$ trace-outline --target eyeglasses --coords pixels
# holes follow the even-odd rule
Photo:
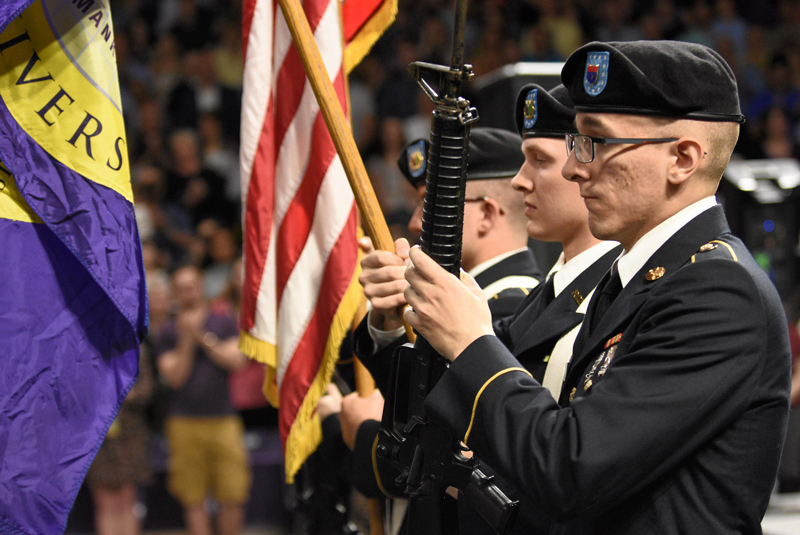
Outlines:
[[[565,134],[566,147],[568,158],[574,151],[577,160],[581,163],[586,164],[593,162],[595,158],[595,144],[631,144],[638,145],[650,143],[664,143],[676,141],[680,138],[615,138],[593,137],[588,135],[572,134]]]
[[[479,197],[469,198],[465,198],[464,201],[465,203],[470,202],[482,202],[491,200],[492,198],[488,196],[477,196]],[[502,206],[499,206],[499,210],[500,214],[505,214],[505,211]]]

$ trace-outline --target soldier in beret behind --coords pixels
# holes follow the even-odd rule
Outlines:
[[[713,196],[737,140],[741,121],[736,83],[730,67],[710,48],[688,43],[655,41],[587,44],[571,55],[561,73],[575,107],[578,133],[566,135],[568,158],[561,174],[579,185],[595,238],[619,240],[625,250],[597,286],[577,338],[558,404],[493,334],[491,319],[471,278],[455,279],[417,248],[410,250],[406,320],[453,364],[425,401],[429,414],[448,425],[482,459],[515,484],[555,521],[551,534],[709,534],[758,533],[776,475],[789,409],[790,355],[786,323],[777,292],[739,239],[730,234],[723,211]]]
[[[539,284],[540,273],[533,255],[527,245],[526,219],[518,194],[513,191],[510,183],[524,161],[516,134],[497,128],[479,128],[472,129],[469,141],[469,165],[467,173],[462,251],[462,266],[476,277],[482,289],[492,315],[497,319],[511,316],[531,290]],[[368,238],[363,244],[368,253],[362,261],[361,282],[373,308],[356,330],[353,337],[356,353],[372,374],[379,389],[384,391],[388,379],[391,357],[395,348],[407,341],[397,307],[403,303],[404,273],[409,244],[404,238],[396,241],[396,253],[385,251],[372,251]],[[345,398],[340,414],[342,435],[350,449],[356,448],[354,476],[356,487],[370,496],[382,496],[376,485],[371,460],[371,450],[379,426],[383,402],[381,394],[377,391],[365,399],[353,394]],[[398,160],[400,171],[417,191],[420,202],[408,225],[410,231],[419,234],[422,228],[422,204],[425,194],[429,143],[422,139],[406,144]],[[405,517],[405,500],[394,500],[387,509],[387,534],[406,533],[401,527]],[[362,444],[356,446],[356,431],[361,428],[359,438]],[[363,480],[369,480],[369,489],[359,485]],[[330,424],[334,417],[329,417],[322,425]]]

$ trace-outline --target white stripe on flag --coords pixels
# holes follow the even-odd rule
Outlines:
[[[245,61],[243,85],[244,89],[240,131],[241,135],[240,164],[241,170],[242,208],[246,207],[246,202],[254,158],[260,141],[272,87],[273,67],[272,60],[273,44],[271,32],[263,29],[273,27],[273,16],[272,1],[262,1],[256,3],[251,28],[248,38],[247,56]],[[243,208],[242,213],[244,218],[246,212]]]
[[[279,229],[288,208],[300,185],[309,162],[310,150],[312,139],[311,135],[313,124],[320,109],[309,81],[306,79],[300,104],[281,146],[276,163],[276,181],[273,225]],[[332,81],[338,73],[342,61],[341,40],[336,38],[340,33],[338,3],[331,0],[318,26],[316,37],[325,66]],[[282,95],[277,95],[278,100]]]
[[[278,367],[277,380],[280,385],[289,362],[294,356],[295,350],[307,327],[316,308],[318,296],[324,270],[333,247],[339,238],[343,228],[348,219],[354,200],[353,194],[349,186],[340,160],[337,154],[328,170],[322,184],[316,204],[314,219],[306,246],[303,250],[287,283],[281,305],[278,311],[278,322],[281,326],[278,338]]]
[[[281,322],[280,317],[276,317],[276,239],[278,230],[289,207],[297,192],[309,162],[313,122],[319,112],[319,106],[309,83],[306,79],[300,104],[288,128],[277,157],[275,176],[275,195],[273,207],[273,217],[269,249],[258,293],[255,321],[251,334],[262,340],[280,344],[277,332]],[[324,63],[330,76],[335,77],[340,69],[342,58],[338,4],[330,1],[317,27],[316,37]],[[280,101],[280,95],[276,95],[276,101]],[[281,14],[280,19],[286,25]]]

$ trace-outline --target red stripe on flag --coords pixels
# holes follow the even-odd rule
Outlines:
[[[306,80],[306,76],[299,53],[293,44],[289,49],[284,62],[279,71],[275,92],[275,96],[279,103],[274,120],[276,133],[273,150],[277,156],[287,131],[296,114],[301,101]]]
[[[293,355],[284,375],[280,390],[279,428],[282,442],[285,448],[285,442],[300,407],[319,370],[324,353],[332,322],[341,301],[352,280],[357,260],[357,245],[355,240],[356,210],[353,204],[346,224],[330,255],[323,274],[316,307],[309,324]]]
[[[241,311],[241,329],[247,333],[254,326],[257,301],[265,266],[270,240],[270,232],[272,225],[274,197],[275,152],[272,148],[274,107],[274,100],[270,97],[261,135],[253,163],[246,204],[244,245],[246,269],[243,284]]]
[[[245,0],[242,7],[242,38],[243,56],[246,60],[247,54],[247,50],[249,39],[250,31],[255,10],[258,0]]]
[[[292,43],[288,50],[284,61],[279,70],[275,92],[275,97],[279,103],[275,117],[275,126],[274,151],[277,156],[290,125],[296,114],[303,95],[304,87],[306,83],[306,76],[303,64],[296,46]],[[303,6],[313,32],[316,28],[329,2],[324,1],[308,2]]]
[[[301,99],[306,77],[302,62],[296,47],[292,44],[279,71],[276,90],[270,97],[268,107],[253,164],[246,205],[245,224],[245,245],[246,273],[241,310],[241,327],[247,333],[255,324],[255,316],[258,296],[270,242],[270,230],[273,223],[275,167],[277,155],[290,124],[296,113]],[[308,2],[304,7],[313,32],[316,28],[328,3],[323,1]],[[243,44],[248,41],[243,35]],[[275,98],[280,102],[276,107]],[[273,8],[278,5],[274,0]],[[255,1],[252,7],[255,12]]]
[[[312,131],[310,153],[311,157],[301,184],[285,215],[277,236],[277,249],[282,252],[276,259],[276,288],[277,302],[279,307],[285,286],[307,241],[313,220],[320,187],[336,154],[336,150],[322,114],[318,112]],[[345,108],[343,72],[340,70],[334,84],[341,106]]]
[[[303,8],[312,31],[312,33],[315,32],[318,25],[329,4],[329,0],[306,0],[303,4]]]

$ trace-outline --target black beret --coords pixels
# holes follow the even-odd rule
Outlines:
[[[528,84],[522,88],[518,95],[515,110],[515,117],[518,130],[522,138],[533,137],[549,137],[562,138],[565,133],[577,133],[577,129],[574,123],[575,112],[567,90],[562,84],[548,91],[536,84]]]
[[[415,188],[424,183],[426,179],[427,166],[429,149],[430,145],[428,140],[424,139],[419,139],[406,144],[403,148],[398,159],[398,165],[401,172],[411,184]]]
[[[524,156],[520,149],[520,139],[516,134],[502,129],[483,127],[470,129],[469,156],[467,172],[467,180],[479,180],[509,178],[515,176],[524,162]],[[419,139],[408,144],[403,148],[398,159],[398,166],[405,177],[415,188],[424,184],[426,177],[428,155],[430,144],[426,139]]]
[[[570,55],[561,72],[562,81],[568,90],[576,111],[581,112],[651,115],[712,121],[745,122],[740,109],[736,80],[730,67],[718,53],[703,45],[674,41],[634,41],[630,42],[592,42],[578,49]]]
[[[471,130],[469,152],[469,163],[467,173],[467,180],[480,180],[510,178],[515,176],[518,172],[525,160],[524,156],[521,150],[521,143],[518,135],[503,129],[484,127],[479,127]]]

